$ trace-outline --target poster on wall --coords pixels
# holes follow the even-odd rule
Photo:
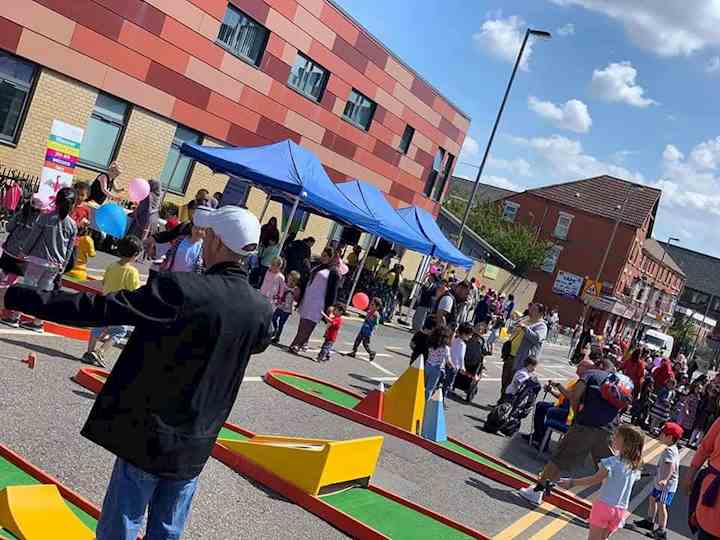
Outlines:
[[[584,278],[569,272],[559,271],[554,282],[552,289],[553,292],[561,296],[572,297],[577,297],[580,293],[584,280]]]
[[[499,268],[495,266],[488,264],[486,264],[486,265],[483,272],[483,276],[489,279],[494,280],[498,278],[499,272]]]
[[[84,133],[83,129],[58,120],[53,120],[47,146],[45,160],[41,175],[38,197],[43,203],[45,208],[54,208],[56,194],[62,187],[70,187],[74,178],[75,170],[80,154],[80,148]]]

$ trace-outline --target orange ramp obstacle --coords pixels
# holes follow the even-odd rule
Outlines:
[[[69,508],[55,485],[40,485],[10,486],[0,491],[0,526],[22,540],[45,540],[56,537],[58,532],[62,530],[62,537],[75,540],[94,540],[95,534]]]

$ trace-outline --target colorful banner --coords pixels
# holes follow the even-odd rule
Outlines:
[[[54,208],[55,195],[62,187],[71,187],[76,166],[80,155],[80,148],[84,133],[83,129],[58,120],[53,120],[48,142],[44,165],[42,170],[39,190],[37,195],[46,208]]]

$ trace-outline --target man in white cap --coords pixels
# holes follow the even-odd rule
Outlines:
[[[0,292],[0,305],[48,320],[78,326],[102,326],[131,325],[135,328],[96,401],[81,434],[117,456],[96,533],[98,540],[135,539],[149,510],[146,538],[179,539],[186,522],[199,475],[211,453],[215,441],[234,404],[250,355],[262,352],[269,344],[272,309],[266,300],[250,286],[240,263],[242,257],[256,248],[261,228],[256,217],[245,209],[229,206],[194,214],[194,225],[207,229],[202,254],[207,269],[206,273],[161,273],[151,283],[132,292],[123,291],[108,296],[41,291],[19,286]]]

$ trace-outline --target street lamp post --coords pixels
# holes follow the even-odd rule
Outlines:
[[[518,68],[521,62],[523,54],[530,36],[546,39],[550,39],[552,37],[549,32],[527,28],[506,89],[499,109],[481,162],[479,166],[472,192],[467,204],[463,217],[460,228],[457,241],[457,247],[460,248],[464,232],[473,202],[476,195],[485,165],[498,127]]]
[[[635,330],[635,339],[632,341],[638,341],[640,332],[643,322],[648,312],[650,307],[649,302],[650,293],[648,293],[648,297],[646,301],[637,327]],[[667,253],[667,249],[663,249],[663,253],[661,257],[659,266],[658,273],[661,271],[664,260]],[[668,237],[666,244],[668,248],[673,242],[678,242],[681,240],[676,237]],[[653,289],[657,282],[657,277],[652,279],[652,283]]]

